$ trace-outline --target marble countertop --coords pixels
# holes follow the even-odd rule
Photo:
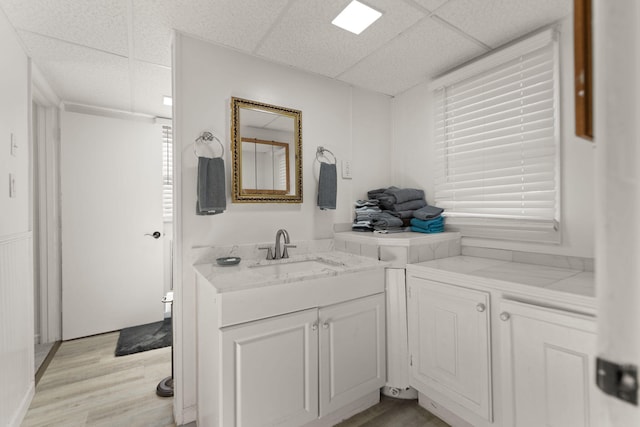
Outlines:
[[[337,251],[294,255],[287,259],[273,260],[257,259],[242,260],[239,264],[232,266],[221,266],[210,263],[194,264],[195,271],[212,284],[218,293],[238,291],[305,280],[336,276],[379,268],[384,268],[388,263],[365,257]],[[279,272],[274,272],[272,268],[260,268],[272,266],[297,263],[305,267],[309,264],[309,268],[301,271]],[[318,261],[318,263],[301,264],[309,261]]]
[[[552,299],[569,295],[591,306],[595,306],[595,292],[594,273],[572,269],[537,265],[485,258],[465,256],[457,256],[419,263],[408,266],[408,270],[418,271],[428,269],[432,272],[436,270],[461,279],[473,279],[476,283],[487,284],[505,292],[525,292],[535,289],[538,294],[548,296]]]
[[[354,242],[376,244],[386,246],[410,246],[425,243],[433,243],[441,241],[454,239],[460,237],[460,232],[447,232],[428,234],[408,231],[399,233],[390,233],[386,234],[370,232],[347,231],[335,233],[334,239],[341,240],[345,240]]]

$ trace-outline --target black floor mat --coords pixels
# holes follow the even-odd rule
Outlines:
[[[172,343],[172,326],[171,319],[169,318],[163,321],[122,329],[119,336],[115,352],[115,356],[122,356],[159,348],[170,346]]]

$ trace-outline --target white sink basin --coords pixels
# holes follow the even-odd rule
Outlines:
[[[255,265],[248,267],[261,274],[268,275],[278,275],[303,272],[316,272],[328,270],[335,271],[335,264],[333,263],[326,262],[320,259],[316,259],[312,260],[303,260],[272,264]]]

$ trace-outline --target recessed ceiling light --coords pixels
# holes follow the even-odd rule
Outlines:
[[[351,32],[355,34],[359,34],[363,31],[379,18],[381,17],[382,13],[356,0],[353,0],[332,22],[332,24]]]
[[[172,97],[168,96],[163,96],[163,105],[168,106],[172,106]]]

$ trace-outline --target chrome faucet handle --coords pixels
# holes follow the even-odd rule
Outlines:
[[[262,246],[257,248],[260,250],[267,250],[267,254],[266,259],[269,260],[273,260],[274,258],[271,246]]]
[[[282,258],[289,258],[288,249],[289,248],[295,248],[298,246],[291,244],[284,244],[284,248]]]

